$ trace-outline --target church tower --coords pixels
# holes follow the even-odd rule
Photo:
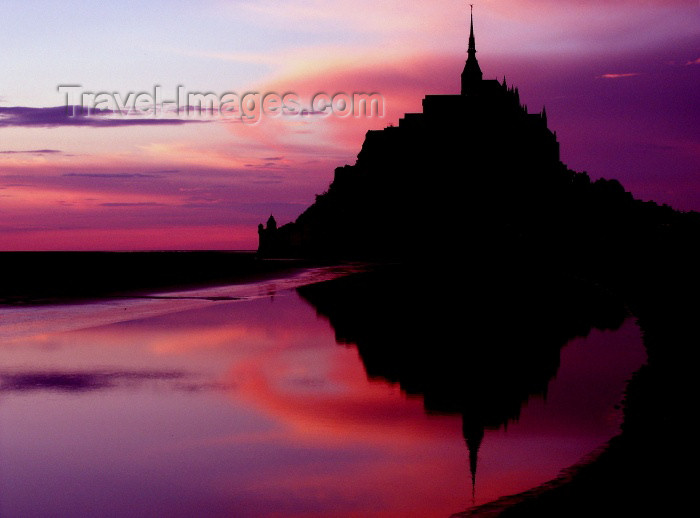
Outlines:
[[[481,81],[482,81],[483,75],[477,60],[476,55],[473,21],[473,4],[471,7],[472,11],[470,17],[470,31],[468,53],[468,58],[461,76],[461,94],[466,95],[473,93],[477,90]]]

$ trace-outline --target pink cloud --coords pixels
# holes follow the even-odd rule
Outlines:
[[[352,162],[359,151],[367,130],[383,128],[391,124],[395,125],[406,112],[422,111],[421,102],[426,93],[457,93],[459,89],[459,76],[462,64],[460,57],[428,55],[402,57],[399,61],[376,60],[339,68],[335,64],[325,67],[316,67],[312,70],[302,67],[261,86],[261,91],[292,91],[298,94],[305,106],[315,94],[322,92],[332,96],[337,93],[380,93],[384,100],[384,117],[324,116],[293,116],[262,119],[256,126],[232,125],[229,129],[237,135],[256,142],[288,156],[308,157],[310,151],[319,157],[325,157],[329,170],[348,162]]]
[[[639,73],[607,73],[596,77],[599,77],[597,78],[612,79],[616,79],[623,78],[632,77],[640,75]]]

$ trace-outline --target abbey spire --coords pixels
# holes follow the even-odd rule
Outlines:
[[[470,12],[470,32],[468,52],[470,57],[475,57],[476,50],[475,47],[475,42],[473,24],[473,4],[470,4],[471,11]]]
[[[468,56],[461,78],[461,95],[467,95],[475,91],[481,81],[482,81],[483,75],[478,63],[476,56],[476,52],[473,22],[473,5],[471,5],[470,26],[470,31],[468,51]]]

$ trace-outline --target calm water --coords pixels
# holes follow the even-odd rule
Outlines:
[[[355,347],[337,345],[330,324],[290,288],[309,279],[335,276],[335,271],[316,270],[296,278],[204,291],[194,295],[228,295],[246,298],[237,302],[190,299],[126,300],[81,305],[0,309],[0,516],[54,516],[448,516],[472,505],[471,474],[460,416],[426,415],[420,398],[407,398],[395,385],[368,379]],[[639,329],[629,320],[615,332],[593,331],[587,338],[574,340],[562,350],[561,366],[545,398],[531,399],[507,430],[487,430],[480,449],[476,489],[476,504],[529,488],[551,478],[618,432],[620,415],[615,409],[629,376],[644,360]]]

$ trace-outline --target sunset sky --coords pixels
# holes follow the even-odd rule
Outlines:
[[[468,36],[468,3],[454,0],[419,3],[400,1],[228,0],[117,2],[5,0],[2,5],[0,100],[0,250],[254,249],[257,245],[256,225],[273,213],[281,224],[296,218],[331,181],[335,167],[354,162],[366,131],[395,124],[406,111],[419,111],[424,94],[458,93]],[[474,0],[477,53],[485,78],[504,78],[520,88],[521,100],[534,112],[546,105],[550,128],[558,133],[563,161],[570,167],[597,177],[618,178],[634,195],[686,210],[700,210],[700,2],[696,0]],[[302,100],[318,92],[380,92],[386,100],[385,118],[299,116],[263,117],[256,125],[213,118],[96,117],[67,118],[59,109],[66,100],[58,85],[77,84],[83,92],[117,92],[122,96],[159,87],[168,99],[181,84],[187,92],[296,92]]]

